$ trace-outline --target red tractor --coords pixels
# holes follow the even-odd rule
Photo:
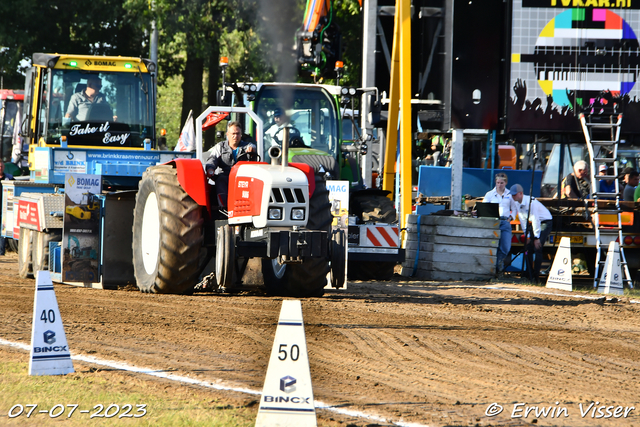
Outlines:
[[[344,231],[332,231],[331,207],[323,173],[306,163],[288,163],[288,144],[285,140],[281,147],[271,147],[268,154],[272,162],[240,161],[231,169],[226,197],[215,197],[203,167],[201,150],[197,159],[180,159],[148,168],[140,182],[135,204],[133,230],[133,253],[135,277],[140,291],[156,293],[186,293],[192,291],[207,263],[215,255],[215,281],[220,291],[235,292],[242,286],[240,280],[250,258],[260,258],[265,288],[270,294],[301,297],[322,295],[329,272],[332,286],[341,287],[345,280],[347,242]],[[229,111],[250,114],[257,124],[257,161],[265,157],[262,136],[262,120],[247,109],[229,107]],[[201,148],[202,136],[199,128],[197,143]],[[199,119],[214,110],[211,106]]]

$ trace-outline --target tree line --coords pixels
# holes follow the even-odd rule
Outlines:
[[[36,4],[22,0],[1,0],[0,13],[5,22],[0,28],[0,72],[3,88],[24,88],[24,69],[29,65],[32,54],[36,52],[149,57],[152,22],[158,27],[158,86],[177,76],[182,80],[182,102],[180,123],[184,123],[190,110],[197,116],[203,109],[204,97],[214,104],[221,81],[220,56],[229,56],[226,81],[303,81],[305,77],[297,75],[293,47],[296,29],[301,26],[306,0],[41,0]],[[361,18],[357,0],[334,0],[335,18],[343,30],[347,74],[343,83],[357,86],[360,80]]]

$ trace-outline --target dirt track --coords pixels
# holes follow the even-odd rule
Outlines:
[[[303,299],[302,304],[315,399],[342,408],[378,415],[391,421],[439,426],[466,425],[549,425],[585,426],[608,425],[640,425],[640,305],[623,298],[602,300],[584,293],[547,292],[545,288],[492,283],[395,282],[351,283],[347,291],[331,291],[322,298]],[[213,381],[220,379],[231,385],[261,390],[282,300],[253,294],[232,296],[202,293],[193,296],[149,295],[132,290],[105,291],[55,285],[55,289],[71,351]],[[17,279],[17,254],[0,257],[0,339],[26,343],[30,340],[34,287],[34,279]],[[615,406],[635,407],[624,415],[599,418],[597,409],[582,416],[593,400],[610,407],[610,414],[616,415]],[[319,425],[335,425],[334,420],[362,426],[372,423],[320,410]],[[525,417],[526,406],[556,408],[545,417],[532,411]],[[257,397],[230,393],[227,398],[242,403]],[[490,417],[485,414],[496,408],[495,403],[504,409],[498,416]]]

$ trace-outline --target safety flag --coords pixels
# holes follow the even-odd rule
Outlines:
[[[175,151],[195,151],[195,131],[192,114],[192,110],[190,110],[189,114],[181,133],[178,141],[174,150]]]
[[[208,129],[214,126],[229,116],[229,112],[212,112],[206,117],[205,121],[202,126],[203,131]]]

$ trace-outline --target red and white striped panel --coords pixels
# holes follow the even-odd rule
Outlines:
[[[395,248],[399,247],[400,238],[399,237],[399,229],[397,226],[385,225],[362,225],[360,230],[361,246],[376,247],[390,247]]]

